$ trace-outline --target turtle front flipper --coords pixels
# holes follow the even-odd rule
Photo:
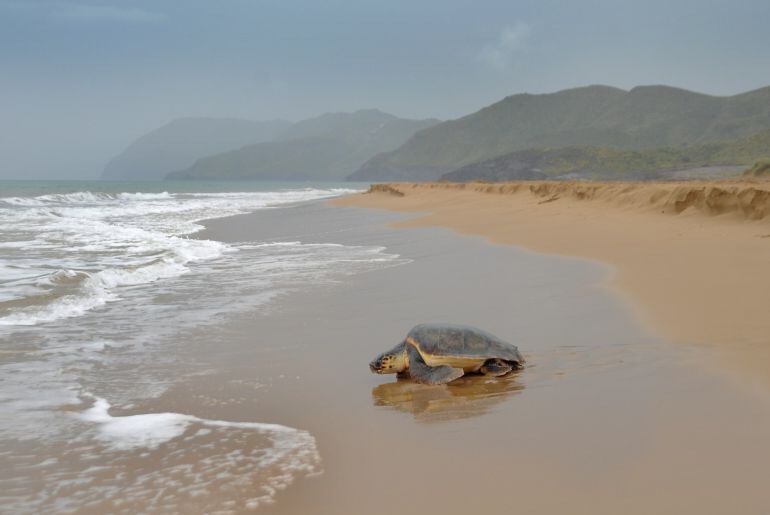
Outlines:
[[[480,369],[480,372],[485,375],[490,376],[496,377],[506,375],[514,369],[511,364],[503,360],[494,358],[496,359],[488,359]]]
[[[464,375],[464,371],[458,368],[454,368],[447,365],[443,365],[434,367],[427,365],[417,349],[412,345],[408,343],[407,348],[409,359],[409,373],[413,380],[420,383],[431,385],[445,384]]]

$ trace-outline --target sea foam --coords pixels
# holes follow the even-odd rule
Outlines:
[[[292,438],[295,442],[285,442],[284,449],[291,447],[309,445],[315,448],[315,441],[309,434],[303,431],[277,424],[215,420],[204,419],[190,415],[168,412],[111,417],[109,413],[111,406],[104,398],[95,397],[94,405],[79,415],[82,420],[99,424],[99,438],[108,443],[110,448],[118,450],[131,450],[139,448],[153,449],[170,440],[183,435],[192,424],[221,428],[244,429]]]
[[[58,458],[43,459],[19,471],[21,485],[35,484],[39,486],[34,496],[19,495],[19,488],[0,493],[4,508],[13,513],[70,512],[90,511],[116,513],[242,513],[273,502],[277,493],[291,485],[297,478],[317,475],[323,472],[315,439],[309,432],[278,424],[214,420],[178,413],[146,413],[123,416],[110,415],[110,404],[103,398],[96,397],[91,407],[73,417],[82,425],[79,435],[57,448]],[[80,463],[79,467],[67,468],[73,463]],[[33,480],[23,474],[29,474],[39,480]],[[49,479],[39,482],[41,476]]]
[[[212,193],[104,193],[87,191],[31,197],[0,197],[0,245],[5,250],[0,262],[0,326],[35,325],[84,314],[121,298],[120,287],[142,285],[188,273],[190,263],[213,260],[234,249],[223,243],[187,237],[202,229],[199,221],[348,193],[355,190],[304,188],[284,191]],[[58,281],[60,274],[81,278],[77,284]]]

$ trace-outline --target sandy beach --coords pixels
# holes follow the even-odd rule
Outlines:
[[[448,227],[460,233],[481,235],[493,242],[511,244],[549,254],[587,258],[612,266],[607,283],[626,299],[646,328],[672,340],[713,346],[719,353],[720,367],[725,359],[744,373],[742,379],[763,389],[770,387],[770,319],[767,315],[770,293],[770,182],[717,182],[651,183],[560,183],[454,184],[445,183],[392,185],[403,197],[388,192],[354,196],[336,201],[337,205],[351,205],[423,213],[397,225],[401,227],[436,226]]]
[[[466,513],[481,509],[488,513],[620,513],[758,513],[770,505],[763,472],[770,453],[764,437],[770,429],[770,406],[704,365],[711,357],[698,346],[674,345],[647,329],[613,291],[602,287],[611,270],[595,262],[535,254],[514,246],[489,245],[484,238],[458,234],[387,212],[314,204],[286,213],[263,213],[210,222],[205,236],[230,241],[283,237],[384,246],[410,262],[283,298],[266,316],[257,314],[228,327],[227,361],[218,368],[227,372],[192,384],[209,385],[257,376],[272,386],[250,394],[236,407],[223,403],[217,416],[267,419],[307,430],[316,437],[323,466],[322,474],[298,480],[263,508],[265,513]],[[530,364],[524,371],[498,381],[470,378],[450,386],[427,387],[369,373],[366,363],[379,351],[391,347],[413,324],[424,321],[453,321],[481,326],[519,345]],[[412,192],[401,198],[377,195],[354,196],[334,203],[389,206],[408,199]],[[443,203],[425,204],[432,193],[409,208],[436,209]],[[171,396],[168,404],[178,406],[179,396]]]

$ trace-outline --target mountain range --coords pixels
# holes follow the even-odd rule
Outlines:
[[[743,138],[770,128],[770,87],[728,97],[716,97],[666,86],[639,86],[628,91],[605,86],[590,86],[546,94],[519,94],[511,96],[465,117],[444,122],[416,134],[403,145],[392,152],[375,156],[349,177],[354,180],[376,181],[397,180],[434,180],[444,174],[473,163],[477,163],[525,149],[585,146],[621,149],[644,149],[660,147],[674,147]]]
[[[283,121],[257,122],[233,119],[191,118],[176,120],[138,139],[105,167],[104,178],[117,179],[298,180],[416,181],[435,180],[500,180],[537,177],[640,178],[656,176],[657,171],[719,165],[748,165],[770,153],[770,87],[722,98],[666,86],[639,86],[628,91],[606,86],[589,86],[545,94],[515,94],[466,116],[450,121],[404,119],[373,109],[344,113],[329,113],[293,124]]]
[[[132,142],[123,152],[108,162],[103,171],[102,178],[114,180],[159,180],[164,178],[167,173],[191,166],[195,161],[203,157],[262,141],[272,140],[291,126],[290,122],[281,120],[267,121],[255,121],[227,118],[181,118],[172,121]]]
[[[293,180],[324,180],[341,181],[356,170],[366,161],[375,155],[396,149],[418,131],[436,124],[439,120],[408,120],[372,109],[346,113],[329,113],[294,124],[272,141],[257,143],[200,159],[188,168],[170,173],[166,178],[173,179]]]

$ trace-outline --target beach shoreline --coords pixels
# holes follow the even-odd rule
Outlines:
[[[324,473],[298,481],[276,497],[276,503],[259,508],[268,514],[319,513],[467,513],[479,508],[479,498],[488,513],[508,513],[513,506],[528,513],[615,513],[755,511],[770,502],[763,484],[767,450],[763,436],[770,427],[769,406],[706,365],[718,349],[694,345],[675,345],[650,333],[615,291],[604,287],[617,271],[597,260],[548,255],[442,227],[413,226],[412,213],[329,205],[327,200],[284,211],[263,212],[207,222],[200,236],[225,241],[295,239],[311,242],[378,245],[408,261],[395,267],[346,278],[343,282],[279,299],[268,317],[258,316],[230,325],[233,367],[220,368],[250,373],[273,384],[267,397],[259,395],[252,418],[273,420],[308,431],[317,439]],[[375,354],[392,346],[413,324],[428,321],[448,321],[479,326],[518,345],[529,363],[523,371],[502,379],[469,378],[451,386],[429,387],[370,373],[366,364]],[[251,342],[256,334],[277,342],[258,364]],[[498,493],[515,484],[516,499]],[[330,201],[335,205],[366,196],[360,195]],[[395,506],[384,492],[398,492]],[[276,374],[288,371],[286,380],[276,381]]]
[[[545,254],[585,258],[608,264],[612,271],[605,282],[633,307],[641,322],[652,331],[674,341],[700,344],[716,348],[717,362],[726,362],[740,370],[745,381],[762,389],[770,388],[770,317],[765,316],[770,297],[770,182],[755,181],[726,181],[720,182],[646,183],[525,182],[496,184],[480,183],[413,183],[376,185],[371,193],[352,195],[329,201],[333,205],[372,208],[411,213],[411,219],[394,224],[398,227],[447,227],[459,233],[480,235],[495,243],[511,244]]]
[[[764,473],[769,457],[770,408],[704,365],[703,346],[674,345],[646,330],[615,292],[603,287],[613,270],[599,261],[547,255],[442,227],[393,227],[411,224],[412,213],[341,206],[318,200],[207,220],[193,238],[223,243],[235,249],[220,260],[181,276],[161,302],[193,302],[201,319],[178,324],[167,336],[155,331],[141,349],[104,347],[99,366],[85,376],[82,390],[92,395],[73,403],[60,418],[70,420],[86,440],[17,443],[12,449],[13,463],[0,478],[11,495],[9,506],[52,511],[65,504],[82,513],[127,512],[201,512],[285,514],[384,515],[395,513],[508,513],[513,509],[528,513],[757,513],[770,504]],[[448,385],[426,386],[392,376],[373,375],[367,365],[374,356],[400,342],[411,327],[421,322],[449,322],[478,326],[518,346],[528,362],[524,369],[501,379],[470,375]],[[106,438],[131,422],[170,420],[182,425],[151,447],[113,448]],[[124,386],[138,377],[163,380],[158,392],[131,394]],[[54,477],[79,481],[62,494]],[[343,267],[324,265],[325,256],[342,259]],[[271,286],[263,282],[270,273],[281,275]],[[202,279],[206,290],[185,290]],[[110,466],[90,467],[107,458]],[[284,249],[263,255],[259,249]],[[269,300],[256,295],[270,290]]]

